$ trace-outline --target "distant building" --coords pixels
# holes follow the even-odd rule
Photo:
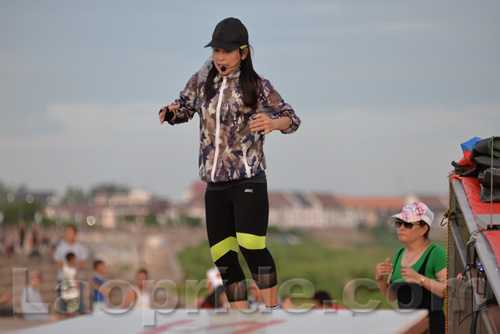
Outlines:
[[[377,196],[367,197],[339,196],[338,199],[341,204],[343,214],[343,218],[345,221],[349,221],[351,226],[354,227],[362,225],[370,227],[382,222],[387,221],[390,216],[400,211],[405,204],[405,199],[398,197],[375,197]]]
[[[404,205],[416,200],[426,203],[435,214],[435,221],[440,221],[447,207],[447,196],[412,194],[404,197],[388,196],[341,196],[323,192],[277,191],[269,191],[269,225],[284,228],[326,228],[330,227],[349,228],[355,228],[361,226],[370,227],[386,222],[391,215],[399,212]],[[107,228],[115,228],[123,224],[135,224],[139,226],[145,223],[146,216],[151,219],[152,215],[159,224],[193,222],[205,224],[205,205],[204,201],[206,186],[205,182],[197,181],[192,183],[185,193],[183,202],[175,205],[164,199],[154,198],[148,190],[138,189],[125,193],[116,193],[108,196],[104,191],[98,191],[93,199],[87,203],[62,203],[52,197],[51,204],[46,207],[46,213],[48,217],[60,222],[94,223]]]
[[[292,192],[269,191],[269,225],[286,228],[318,228],[335,227],[352,228],[360,226],[370,227],[382,222],[386,222],[391,215],[398,213],[405,204],[415,200],[421,201],[427,204],[435,214],[436,218],[441,217],[446,209],[446,196],[424,195],[411,195],[403,197],[391,196],[339,196],[329,193],[292,191]],[[205,223],[205,212],[204,199],[206,184],[198,180],[192,184],[186,192],[185,201],[179,209],[184,214],[194,218],[198,218]]]
[[[46,207],[46,215],[57,222],[65,222],[69,221],[79,223],[85,223],[110,228],[115,228],[119,225],[125,223],[134,223],[138,225],[144,224],[145,220],[148,215],[156,215],[156,220],[161,224],[167,223],[168,219],[168,211],[170,204],[167,200],[154,198],[149,191],[141,189],[137,189],[126,193],[116,193],[108,196],[104,191],[98,191],[94,198],[84,203],[61,203],[54,205],[50,205]]]
[[[324,193],[318,193],[309,193],[308,197],[313,206],[315,210],[315,215],[316,225],[319,227],[352,227],[349,221],[344,218],[342,208],[342,204],[339,200],[338,197],[332,194]]]
[[[9,202],[17,201],[15,202],[21,202],[19,201],[30,203],[39,203],[43,205],[49,205],[54,204],[58,197],[54,195],[54,192],[48,191],[23,191],[15,193],[8,194]]]
[[[184,195],[184,203],[180,206],[179,210],[179,214],[185,215],[189,217],[196,218],[200,219],[203,224],[207,223],[206,222],[205,217],[205,204],[204,200],[205,196],[206,183],[201,181],[193,182]]]

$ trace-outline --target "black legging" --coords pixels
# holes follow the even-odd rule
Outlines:
[[[269,206],[266,183],[244,183],[222,190],[207,190],[205,196],[206,218],[207,233],[212,257],[221,274],[226,290],[227,297],[230,302],[246,300],[247,294],[244,273],[238,261],[238,248],[240,249],[247,263],[253,278],[261,289],[271,288],[277,284],[275,263],[265,244],[265,236],[267,231],[269,210]]]

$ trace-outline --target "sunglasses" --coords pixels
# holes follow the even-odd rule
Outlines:
[[[412,229],[414,225],[421,225],[421,223],[419,222],[406,222],[402,220],[398,219],[396,219],[395,224],[396,228],[400,228],[403,224],[406,229]]]

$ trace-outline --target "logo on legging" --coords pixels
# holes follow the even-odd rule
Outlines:
[[[245,189],[245,191],[243,192],[248,193],[253,193],[253,189]]]

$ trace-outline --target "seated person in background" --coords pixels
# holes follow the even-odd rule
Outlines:
[[[383,262],[377,264],[375,277],[382,295],[389,301],[397,300],[400,309],[425,309],[429,311],[430,333],[445,333],[445,316],[443,310],[443,299],[445,295],[447,274],[447,255],[444,249],[430,242],[428,237],[434,216],[432,212],[424,203],[414,202],[403,207],[402,212],[391,217],[388,223],[396,225],[399,240],[406,246],[397,251],[392,261],[388,258]]]
[[[195,308],[199,308],[202,307],[203,309],[203,305],[208,298],[213,298],[213,296],[215,289],[219,286],[223,285],[223,283],[219,272],[217,268],[215,267],[211,267],[213,268],[208,269],[206,273],[206,298],[198,296],[194,303]]]
[[[293,303],[293,300],[291,296],[290,295],[286,295],[282,297],[281,304],[281,308],[284,309],[294,309],[295,307]]]
[[[152,301],[149,293],[145,284],[148,279],[148,273],[146,269],[139,269],[136,275],[135,284],[132,289],[128,291],[123,304],[124,308],[129,309],[132,307],[134,309],[152,309]]]
[[[328,292],[323,290],[320,290],[315,293],[312,299],[314,303],[314,309],[344,309],[344,308],[337,305],[336,304],[334,300],[333,300]]]
[[[225,292],[225,288],[221,285],[220,285],[215,288],[215,289],[203,302],[200,307],[206,309],[212,309],[229,308],[227,297]]]
[[[23,315],[25,320],[32,321],[55,321],[59,319],[49,314],[49,311],[47,307],[43,302],[39,289],[41,281],[41,274],[37,271],[31,271],[28,276],[28,284],[24,290],[21,297],[21,307]]]

